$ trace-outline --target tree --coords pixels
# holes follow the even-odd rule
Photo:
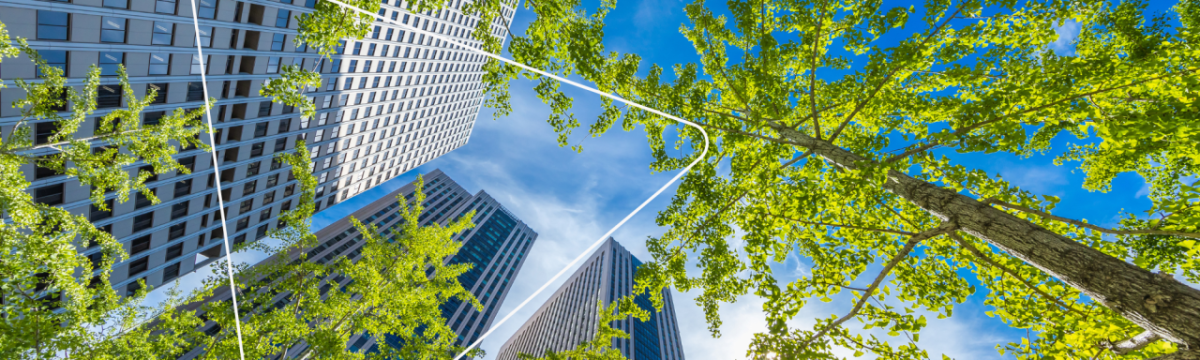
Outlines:
[[[22,54],[35,63],[41,81],[14,80],[25,96],[11,105],[20,109],[20,117],[0,138],[0,219],[0,243],[4,249],[0,253],[0,314],[5,320],[0,326],[0,353],[17,358],[49,358],[63,354],[76,354],[91,341],[91,329],[108,321],[109,314],[141,297],[120,298],[108,283],[112,263],[126,256],[122,247],[110,234],[94,226],[86,216],[73,214],[54,205],[62,202],[61,193],[50,191],[47,195],[31,196],[31,185],[21,167],[29,163],[92,188],[90,198],[98,209],[109,210],[104,200],[109,192],[115,192],[115,200],[126,202],[131,191],[143,192],[154,204],[159,201],[143,183],[152,175],[174,171],[186,174],[190,171],[171,158],[182,149],[197,148],[210,149],[197,138],[203,130],[200,117],[208,107],[187,111],[179,109],[161,119],[158,124],[143,124],[141,110],[157,97],[153,89],[141,98],[130,89],[124,66],[118,68],[118,80],[129,103],[128,109],[116,110],[104,116],[99,131],[92,137],[76,137],[77,130],[95,110],[100,71],[95,65],[90,66],[82,87],[68,86],[60,69],[49,65],[21,37],[12,42],[6,29],[0,23],[0,59]],[[152,165],[153,172],[142,171],[133,177],[123,168],[140,161]],[[95,263],[78,250],[91,246],[102,247],[104,255]],[[31,131],[35,123],[52,123],[55,130],[50,134],[39,135]]]
[[[598,321],[596,332],[591,340],[577,345],[572,349],[555,352],[550,349],[546,350],[542,357],[536,357],[530,354],[521,353],[517,356],[523,360],[622,360],[626,359],[620,349],[613,347],[615,339],[629,339],[630,335],[622,330],[613,328],[611,323],[633,317],[641,321],[647,321],[650,313],[636,304],[633,296],[626,296],[612,302],[606,307],[601,299],[597,300]]]
[[[728,1],[728,9],[715,10],[698,1],[684,7],[690,22],[679,29],[696,49],[699,63],[675,64],[673,80],[657,64],[642,72],[639,56],[604,51],[604,18],[616,2],[604,2],[590,15],[572,0],[535,0],[524,3],[539,16],[509,47],[514,59],[557,74],[576,74],[603,90],[695,122],[709,133],[711,153],[683,179],[670,206],[656,218],[668,233],[646,241],[654,260],[637,276],[641,290],[655,292],[670,285],[681,291],[697,289],[713,335],[719,336],[719,305],[749,293],[764,298],[768,332],[758,334],[748,352],[752,357],[828,358],[836,346],[888,358],[923,358],[929,355],[914,343],[927,320],[917,310],[946,317],[981,285],[989,316],[1031,331],[1029,337],[997,348],[1024,358],[1059,357],[1105,358],[1134,357],[1194,358],[1200,343],[1200,291],[1171,278],[1173,273],[1200,282],[1200,194],[1197,189],[1200,131],[1196,131],[1196,26],[1200,24],[1200,8],[1194,0],[1181,1],[1171,14],[1147,15],[1144,1],[1111,2],[942,0],[926,1],[924,8],[886,8],[878,1]],[[1154,205],[1146,215],[1122,213],[1119,227],[1108,228],[1051,213],[1058,198],[1033,193],[945,156],[941,149],[963,153],[1056,154],[1058,165],[1073,164],[1087,175],[1086,189],[1106,192],[1116,174],[1135,173],[1147,180]],[[654,172],[684,168],[696,155],[671,157],[665,147],[700,149],[701,132],[636,109],[624,109],[605,99],[603,113],[588,129],[596,137],[620,120],[625,131],[644,126],[654,158]],[[507,82],[520,76],[538,80],[537,93],[553,110],[548,120],[565,146],[579,123],[570,112],[571,102],[553,80],[503,65],[489,80],[490,104],[507,115]],[[853,293],[851,312],[820,319],[812,329],[793,329],[788,323],[810,299],[827,300],[844,290]],[[796,252],[811,265],[811,275],[781,285],[769,267]],[[1070,21],[1082,28],[1070,56],[1046,50],[1056,38],[1053,26]],[[913,339],[896,346],[880,337],[849,330],[850,321]],[[1079,140],[1066,149],[1050,147],[1051,140],[1073,135]],[[694,253],[702,274],[689,277],[685,268]],[[739,252],[727,242],[739,228],[745,245]]]
[[[301,141],[294,152],[279,155],[302,186],[298,206],[280,215],[285,225],[268,233],[280,243],[252,242],[238,245],[235,250],[254,249],[274,255],[257,265],[239,267],[235,275],[238,286],[238,320],[234,317],[232,302],[212,296],[228,288],[222,271],[205,280],[201,289],[184,297],[173,298],[165,308],[142,307],[136,317],[154,319],[153,324],[129,323],[92,352],[118,358],[137,350],[142,358],[175,358],[197,347],[205,349],[200,359],[236,359],[241,357],[259,359],[309,358],[328,359],[440,359],[450,357],[464,349],[453,344],[457,338],[441,316],[440,306],[454,296],[482,308],[472,294],[458,283],[457,276],[470,269],[470,264],[444,264],[444,258],[456,254],[461,245],[452,236],[473,227],[473,211],[448,226],[433,224],[421,227],[417,220],[424,206],[423,180],[418,177],[416,197],[410,205],[401,197],[399,226],[381,230],[352,218],[363,247],[331,261],[307,261],[308,251],[318,245],[318,239],[311,233],[309,224],[314,210],[316,179],[310,172],[309,154]],[[365,332],[380,339],[388,335],[398,338],[398,345],[380,340],[377,353],[367,354],[348,350],[351,336]],[[209,319],[216,323],[214,333],[201,331]],[[287,352],[302,341],[308,345],[298,352]],[[352,279],[350,283],[338,287],[341,277]],[[199,310],[181,305],[200,303]],[[483,351],[476,350],[470,355],[481,356]],[[240,345],[236,328],[241,325]]]

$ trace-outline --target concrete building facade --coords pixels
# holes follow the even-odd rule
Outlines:
[[[160,174],[146,183],[162,202],[154,205],[139,194],[105,212],[95,208],[88,199],[88,189],[70,178],[25,165],[35,199],[86,216],[120,240],[130,256],[116,263],[110,281],[121,293],[136,291],[138,279],[156,287],[225,256],[216,193],[223,195],[230,242],[257,241],[278,224],[277,215],[293,207],[299,192],[288,168],[273,159],[275,154],[292,150],[300,139],[309,145],[318,181],[317,210],[322,210],[466,144],[482,101],[481,79],[483,58],[460,47],[377,21],[367,38],[348,41],[333,59],[322,61],[315,49],[294,46],[299,15],[310,12],[318,0],[196,0],[198,23],[193,24],[191,0],[0,0],[0,18],[12,36],[24,37],[52,65],[64,69],[68,85],[80,89],[90,64],[101,68],[98,108],[78,132],[79,137],[92,137],[101,116],[129,104],[115,76],[119,65],[125,65],[133,92],[141,95],[151,88],[159,90],[158,98],[143,111],[143,123],[152,124],[172,110],[200,108],[205,98],[200,74],[206,75],[208,95],[219,100],[210,113],[217,132],[214,146],[222,173],[214,174],[211,154],[194,149],[182,151],[175,157],[192,172]],[[307,89],[318,109],[316,118],[301,120],[297,110],[258,96],[264,81],[275,76],[288,63],[319,70],[323,78],[319,87]],[[411,13],[404,0],[383,0],[380,15],[477,45],[481,44],[469,35],[478,20],[459,11],[466,2],[451,0],[443,11]],[[37,79],[34,65],[23,56],[3,62],[0,79]],[[8,134],[21,119],[18,108],[0,107],[0,134]],[[512,19],[513,5],[508,5],[493,25],[493,37],[505,38],[505,24]],[[54,130],[53,123],[32,121],[36,142],[44,142]],[[0,91],[0,102],[7,104],[24,96],[22,89],[11,86]],[[98,262],[99,247],[80,246],[81,252]],[[196,24],[199,28],[203,60],[196,51]],[[145,163],[126,168],[134,175]]]
[[[633,278],[637,268],[643,264],[626,249],[610,237],[500,348],[496,360],[517,360],[520,353],[540,356],[548,350],[559,351],[570,349],[593,338],[598,327],[597,300],[601,300],[606,306],[619,298],[631,295],[634,283]],[[683,360],[684,356],[671,293],[664,290],[664,310],[656,313],[647,295],[635,297],[636,304],[652,313],[646,322],[632,318],[616,321],[612,326],[631,335],[630,339],[615,339],[613,347],[619,349],[626,358],[633,360]]]

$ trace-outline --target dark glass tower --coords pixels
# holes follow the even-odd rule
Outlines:
[[[458,336],[458,344],[470,344],[489,328],[505,298],[533,243],[538,235],[495,199],[482,190],[472,195],[438,169],[425,175],[425,210],[419,217],[422,226],[434,223],[447,224],[472,210],[476,211],[474,228],[457,236],[463,245],[458,254],[446,261],[450,263],[469,263],[473,265],[471,270],[460,276],[460,283],[474,295],[484,307],[482,311],[476,311],[471,305],[455,299],[442,306],[442,313]],[[409,184],[367,206],[353,215],[368,222],[374,222],[381,229],[390,229],[398,220],[396,196],[402,194],[408,199],[415,197],[415,185]],[[328,247],[334,249],[344,247],[340,238],[350,238],[354,231],[347,218],[330,225],[317,234],[320,239],[329,238]],[[352,348],[369,347],[373,352],[379,339],[360,334],[357,339],[351,339]]]
[[[602,299],[606,305],[619,298],[632,294],[634,272],[642,263],[627,250],[610,237],[537,311],[501,348],[496,359],[501,360],[516,360],[519,353],[541,356],[547,349],[557,351],[569,349],[592,338],[597,328],[597,298]],[[648,296],[642,295],[635,298],[637,304],[651,313],[650,318],[645,322],[632,318],[618,321],[612,326],[631,334],[631,339],[615,339],[613,345],[621,350],[625,357],[632,360],[684,360],[672,297],[669,291],[664,291],[664,310],[659,313],[654,312]]]
[[[459,337],[459,344],[469,344],[479,337],[490,325],[500,307],[537,236],[535,232],[483,190],[472,195],[439,169],[425,175],[425,209],[418,218],[422,226],[434,223],[448,224],[471,210],[477,210],[474,219],[476,227],[457,236],[464,244],[457,255],[446,260],[451,263],[472,263],[474,268],[459,277],[462,285],[471,291],[484,307],[481,312],[460,301],[453,301],[443,305],[442,313]],[[397,230],[401,220],[397,198],[401,193],[408,201],[415,197],[415,185],[410,183],[385,196],[330,224],[316,233],[319,242],[316,247],[307,251],[309,260],[323,263],[345,255],[356,260],[361,254],[362,236],[349,220],[352,215],[364,224],[374,224],[384,236]],[[375,352],[377,338],[364,334],[353,335],[349,340],[351,350],[367,349]],[[348,285],[352,279],[337,276],[321,287],[321,293]],[[227,287],[216,292],[211,300],[221,301],[230,299]],[[275,300],[278,307],[286,304],[288,294],[279,294]],[[180,359],[190,359],[202,353],[203,349],[195,349]],[[300,353],[308,344],[298,344],[287,353]],[[219,329],[215,323],[209,322],[204,328],[214,332]],[[195,310],[200,304],[184,305]]]

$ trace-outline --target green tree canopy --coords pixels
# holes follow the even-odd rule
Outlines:
[[[538,16],[509,46],[514,60],[557,74],[580,76],[600,89],[701,124],[711,138],[709,157],[684,177],[670,206],[656,220],[670,230],[646,243],[654,259],[638,274],[639,288],[654,293],[667,286],[682,291],[697,290],[713,335],[719,336],[719,306],[748,293],[763,298],[768,330],[757,334],[747,354],[756,358],[831,358],[836,347],[886,358],[924,358],[930,355],[899,334],[918,340],[927,320],[917,310],[947,318],[968,296],[982,296],[991,316],[1031,334],[1020,342],[998,345],[999,351],[1023,358],[1096,358],[1149,357],[1200,347],[1200,291],[1171,278],[1172,273],[1200,282],[1200,194],[1197,189],[1200,134],[1197,106],[1200,9],[1194,0],[1184,0],[1168,14],[1148,14],[1145,1],[1058,1],[926,0],[921,7],[890,7],[872,0],[755,1],[731,0],[718,10],[710,1],[685,5],[688,21],[679,30],[692,44],[700,61],[673,65],[673,79],[656,63],[643,70],[640,57],[604,49],[604,18],[617,3],[606,0],[591,14],[575,0],[530,0],[524,4]],[[1153,205],[1147,213],[1119,213],[1120,225],[1112,229],[1052,214],[1059,199],[1025,190],[944,154],[949,149],[961,153],[1047,154],[1087,174],[1086,189],[1105,192],[1117,174],[1134,173],[1147,180]],[[653,172],[685,168],[702,147],[700,131],[604,99],[604,111],[587,130],[597,137],[619,121],[623,129],[644,128],[654,157]],[[495,72],[486,78],[490,104],[499,117],[509,113],[507,86],[519,76],[537,80],[536,92],[553,110],[548,120],[565,146],[580,123],[571,113],[572,99],[561,92],[556,81],[494,62]],[[852,292],[851,311],[817,319],[813,328],[794,328],[791,321],[810,300],[827,300],[844,291]],[[770,266],[798,253],[811,267],[811,274],[789,282],[779,281]],[[1057,39],[1054,27],[1070,21],[1082,28],[1069,57],[1047,50]],[[671,156],[666,147],[693,149],[693,155]],[[872,328],[886,329],[888,338],[865,334]],[[1050,146],[1059,137],[1073,144],[1067,148]],[[729,245],[735,235],[745,243],[740,250]],[[690,276],[686,268],[694,262],[701,271]],[[1198,356],[1186,350],[1169,356]]]
[[[123,66],[118,69],[118,81],[129,104],[127,109],[115,110],[104,115],[94,137],[76,137],[77,130],[95,110],[100,71],[96,65],[90,66],[81,87],[68,86],[61,69],[48,65],[22,38],[12,40],[0,23],[0,59],[22,55],[35,63],[40,79],[36,81],[14,80],[25,95],[11,104],[20,110],[20,117],[0,137],[0,235],[0,300],[0,314],[5,319],[0,324],[0,352],[4,357],[25,358],[48,358],[63,354],[78,354],[95,340],[92,331],[138,298],[120,298],[108,282],[113,263],[126,257],[123,247],[108,233],[96,227],[85,217],[54,206],[62,199],[34,199],[22,165],[32,164],[92,188],[90,198],[98,209],[110,210],[104,201],[107,195],[120,202],[127,201],[131,191],[142,192],[155,204],[159,201],[143,183],[152,175],[173,171],[185,174],[190,172],[171,157],[184,149],[197,148],[211,150],[198,136],[204,129],[201,118],[207,107],[188,111],[177,109],[161,119],[158,124],[143,124],[141,110],[156,98],[154,89],[141,98],[132,92]],[[56,130],[47,137],[39,139],[32,129],[36,123],[51,123]],[[104,255],[97,264],[79,252],[92,246],[100,247]],[[153,172],[141,171],[133,176],[124,168],[140,162],[151,165]]]

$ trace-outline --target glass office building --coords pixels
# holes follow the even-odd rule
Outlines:
[[[456,256],[445,260],[449,263],[469,263],[473,265],[471,270],[459,277],[460,283],[474,295],[483,306],[482,312],[456,299],[443,305],[442,314],[459,337],[459,342],[468,344],[476,339],[491,325],[538,234],[483,190],[472,195],[439,169],[425,175],[425,209],[418,217],[422,226],[436,223],[445,225],[472,210],[477,211],[473,220],[477,226],[456,236],[464,244]],[[394,231],[400,222],[398,195],[410,200],[416,196],[414,184],[407,184],[388,195],[323,228],[316,233],[319,242],[317,246],[306,251],[308,260],[324,263],[343,256],[356,260],[361,254],[362,236],[349,220],[351,216],[366,224],[374,224],[383,235]],[[389,341],[388,337],[379,338],[365,334],[354,334],[349,340],[351,350],[374,350],[378,341]],[[327,280],[320,290],[321,294],[346,285],[354,279],[336,277]],[[228,301],[229,295],[227,287],[217,292],[209,301]],[[272,299],[277,307],[285,305],[289,294],[281,293]],[[182,359],[190,359],[202,353],[203,349],[195,349]],[[215,333],[219,329],[213,321],[203,327]],[[298,353],[307,345],[298,343],[289,353]],[[185,305],[190,309],[199,309],[200,303]]]
[[[51,65],[64,69],[68,85],[80,89],[90,65],[99,65],[102,74],[98,91],[98,108],[79,129],[78,137],[92,137],[99,118],[130,103],[115,76],[118,65],[125,65],[133,92],[141,95],[154,88],[159,94],[143,113],[143,123],[152,124],[174,108],[197,109],[204,103],[204,84],[217,103],[210,113],[216,130],[214,147],[221,172],[215,173],[211,154],[192,149],[175,156],[192,174],[172,172],[155,176],[146,183],[162,202],[154,204],[136,193],[129,202],[109,205],[113,211],[99,211],[88,198],[89,189],[66,177],[28,165],[23,169],[38,200],[87,217],[121,241],[129,255],[114,265],[111,282],[122,293],[136,291],[139,278],[152,286],[161,286],[225,255],[216,195],[223,197],[230,241],[235,243],[262,239],[278,222],[278,214],[295,206],[298,190],[288,168],[273,159],[276,153],[293,150],[298,140],[305,140],[313,156],[318,212],[466,144],[482,102],[481,76],[484,59],[462,47],[378,21],[364,39],[347,41],[332,60],[322,60],[314,48],[295,46],[298,16],[311,11],[317,0],[195,0],[199,37],[190,0],[0,0],[0,18],[12,36],[24,37]],[[481,43],[469,35],[478,20],[459,11],[467,1],[451,0],[443,11],[408,12],[404,0],[384,0],[379,13],[389,19],[458,39],[476,48]],[[301,121],[298,110],[269,101],[258,94],[264,82],[290,63],[321,72],[321,85],[307,90],[318,110],[315,118]],[[24,55],[4,61],[0,79],[37,79],[39,73]],[[0,108],[0,134],[9,134],[20,119],[19,109],[4,106]],[[492,36],[503,39],[514,11],[510,3],[492,25]],[[55,131],[53,123],[33,119],[30,124],[40,145]],[[25,95],[18,87],[0,89],[0,103],[9,104]],[[99,262],[101,248],[80,246],[83,253]],[[28,155],[45,155],[53,149],[43,149]],[[145,168],[145,164],[134,164],[129,171]],[[197,40],[203,49],[203,58],[197,53]]]
[[[496,360],[517,360],[520,353],[541,356],[548,350],[559,351],[570,349],[593,338],[597,329],[598,315],[596,305],[599,298],[606,306],[615,300],[633,293],[633,277],[637,268],[643,264],[626,249],[610,237],[502,346]],[[614,339],[613,347],[618,348],[628,360],[684,360],[671,292],[664,290],[664,308],[662,312],[655,313],[647,295],[635,296],[635,303],[652,313],[646,322],[631,318],[614,322],[612,326],[631,335],[630,339]]]

